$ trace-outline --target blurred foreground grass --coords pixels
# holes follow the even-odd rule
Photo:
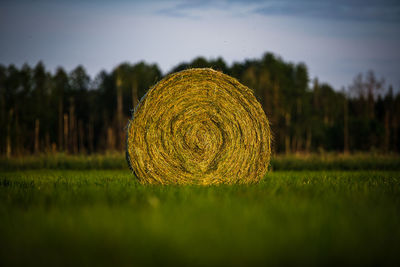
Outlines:
[[[324,154],[302,154],[274,155],[271,160],[270,169],[275,170],[400,170],[400,156],[396,154],[388,154],[390,155],[368,153],[348,154],[348,155],[332,153]],[[39,169],[87,170],[92,169],[127,169],[128,164],[125,159],[125,155],[121,153],[82,155],[68,155],[60,153],[58,154],[44,154],[10,158],[0,157],[0,171]]]
[[[400,173],[396,171],[310,171],[270,172],[260,184],[254,185],[198,187],[192,186],[146,186],[138,184],[128,170],[30,170],[26,171],[1,171],[0,180],[0,265],[32,265],[65,266],[79,265],[120,266],[177,265],[194,266],[214,265],[218,266],[281,265],[400,265]]]

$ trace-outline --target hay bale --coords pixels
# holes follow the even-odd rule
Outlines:
[[[141,183],[160,184],[198,184],[202,185],[258,182],[265,174],[269,166],[271,137],[268,120],[260,104],[254,96],[251,90],[231,77],[211,69],[191,69],[172,74],[162,80],[149,90],[136,109],[131,120],[128,125],[127,144],[127,161]]]

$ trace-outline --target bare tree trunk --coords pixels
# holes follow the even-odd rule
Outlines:
[[[84,133],[83,124],[82,120],[78,120],[78,124],[79,138],[78,137],[79,141],[79,151],[80,153],[84,153],[86,152],[84,144],[84,137],[85,139]]]
[[[398,140],[398,115],[395,115],[395,113],[392,119],[392,125],[393,131],[392,129],[393,142],[392,146],[394,150],[394,151],[398,152],[397,150]]]
[[[348,104],[346,96],[344,98],[344,154],[348,154],[349,152],[349,138],[348,121]]]
[[[138,89],[137,80],[135,76],[132,83],[132,99],[133,109],[135,109],[138,103]]]
[[[15,151],[17,155],[20,155],[21,153],[21,134],[19,124],[19,118],[18,113],[16,108],[15,119],[15,129],[16,131],[15,136],[16,134],[15,141]]]
[[[302,135],[297,139],[296,150],[296,152],[303,151],[303,149],[304,139]]]
[[[12,153],[11,136],[11,125],[13,114],[13,110],[12,108],[9,112],[9,117],[7,127],[6,147],[6,156],[9,157],[10,157]]]
[[[271,82],[269,77],[269,73],[263,73],[265,74],[261,74],[261,76],[259,82],[261,88],[258,89],[263,92],[260,92],[261,95],[262,93],[263,105],[264,111],[267,116],[270,117],[272,113],[273,109],[271,104],[273,100],[272,99],[271,94],[272,96],[273,87],[271,90]]]
[[[75,117],[74,119],[73,126],[74,124],[73,130],[74,128],[73,135],[73,150],[76,155],[78,152],[78,136],[77,121]]]
[[[390,114],[388,110],[386,110],[385,113],[385,118],[384,123],[385,127],[384,144],[384,151],[387,153],[389,151],[390,137],[390,124],[389,126],[390,120]]]
[[[371,90],[368,94],[367,100],[368,114],[369,119],[371,120],[375,117],[374,110],[374,100],[372,91]]]
[[[117,79],[117,133],[119,145],[118,144],[118,149],[121,150],[122,150],[123,130],[123,108],[122,89],[122,82],[119,76]]]
[[[112,127],[108,127],[107,132],[107,150],[112,151],[116,150],[115,149],[115,139]]]
[[[40,143],[39,145],[40,138],[39,140],[40,127],[40,123],[39,119],[36,119],[35,122],[35,135],[34,146],[34,150],[35,154],[38,154],[40,149]]]
[[[297,151],[297,147],[298,141],[297,134],[295,133],[292,138],[291,147],[291,152],[295,152],[295,153],[299,151]]]
[[[45,149],[46,153],[49,153],[51,150],[50,137],[49,132],[46,132],[45,137]]]
[[[74,100],[72,97],[70,100],[71,104],[70,105],[70,112],[69,118],[70,126],[69,124],[70,135],[69,133],[70,139],[70,146],[72,150],[73,153],[77,153],[78,151],[78,150],[77,131],[75,115],[75,109]]]
[[[61,151],[63,150],[63,102],[61,97],[59,101],[58,112],[59,113],[58,120],[58,150]]]
[[[0,127],[3,127],[0,129],[7,129],[8,126],[6,124],[6,107],[4,98],[3,93],[0,93]],[[6,135],[4,146],[3,148],[3,141],[0,137],[0,153],[3,153],[3,151],[6,155],[7,147],[7,139],[8,134],[7,132],[3,133]],[[0,92],[4,92],[3,87],[0,87]]]
[[[64,132],[64,150],[67,154],[69,150],[68,139],[69,141],[69,136],[68,119],[68,114],[64,114],[64,130],[63,128]]]
[[[287,112],[285,115],[286,130],[285,137],[285,150],[286,154],[289,154],[291,152],[290,149],[290,114]]]
[[[309,153],[311,148],[312,140],[312,133],[310,129],[308,128],[306,132],[306,146],[305,148],[307,153]]]
[[[7,135],[6,142],[6,157],[8,158],[10,157],[12,152],[11,143],[10,135],[9,132],[10,132],[9,130]]]
[[[55,142],[52,142],[51,145],[51,151],[54,155],[57,151],[57,146]]]
[[[273,93],[274,91],[273,100],[273,113],[272,117],[274,121],[272,122],[275,124],[277,124],[278,120],[278,117],[280,113],[279,100],[279,86],[277,82],[274,82],[273,87]]]
[[[93,121],[91,118],[89,122],[89,127],[88,132],[89,130],[88,137],[88,141],[90,153],[93,153],[94,151],[94,136]]]

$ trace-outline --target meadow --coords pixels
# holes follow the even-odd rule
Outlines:
[[[398,266],[400,262],[400,161],[398,156],[357,155],[349,156],[330,155],[326,156],[277,156],[272,160],[271,170],[259,184],[203,187],[195,186],[149,186],[139,184],[128,169],[122,155],[69,156],[63,155],[0,159],[0,266],[32,265],[69,266],[73,265],[126,266],[171,265],[212,266],[287,265],[377,265]]]

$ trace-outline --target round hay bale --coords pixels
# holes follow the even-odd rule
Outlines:
[[[127,161],[140,182],[154,184],[197,184],[201,185],[243,183],[258,182],[266,173],[269,166],[271,137],[268,120],[260,104],[254,96],[251,90],[233,78],[220,72],[211,69],[204,68],[200,69],[191,69],[172,74],[163,79],[148,91],[134,111],[132,120],[128,123],[127,136]]]

